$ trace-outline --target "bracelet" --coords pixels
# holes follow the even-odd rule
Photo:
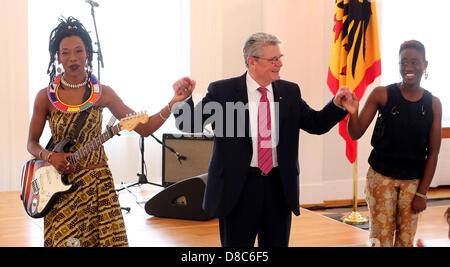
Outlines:
[[[42,148],[39,153],[38,156],[39,159],[42,159],[42,154],[41,156],[42,152],[46,149],[44,148]]]
[[[165,121],[171,116],[169,114],[169,117],[165,118],[163,117],[161,112],[161,110],[159,114],[161,118]],[[171,110],[169,103],[170,105],[170,101],[167,105],[168,106],[166,106],[170,113],[172,113]]]
[[[427,200],[427,196],[423,194],[416,192],[415,195],[420,197],[426,200]]]
[[[164,118],[161,113],[160,111],[159,115],[161,118],[162,119],[165,121],[170,117]]]
[[[51,157],[54,153],[55,152],[50,152],[47,156],[46,161],[49,163],[51,163]]]

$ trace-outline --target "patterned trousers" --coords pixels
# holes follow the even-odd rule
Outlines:
[[[383,175],[375,171],[370,167],[367,174],[366,191],[366,199],[370,214],[370,238],[369,242],[371,246],[375,246],[390,247],[394,246],[399,247],[412,247],[414,242],[414,237],[417,229],[418,215],[412,209],[412,203],[419,184],[420,180],[400,180],[391,178]]]

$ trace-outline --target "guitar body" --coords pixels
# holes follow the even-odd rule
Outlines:
[[[75,184],[69,184],[66,174],[61,175],[51,164],[45,161],[36,159],[31,159],[24,166],[22,173],[21,188],[22,188],[21,195],[25,210],[30,217],[35,218],[42,218],[48,213],[60,195],[75,191],[77,187]],[[70,139],[64,139],[55,147],[54,152],[67,152],[70,145]]]

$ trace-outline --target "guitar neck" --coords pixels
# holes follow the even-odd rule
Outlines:
[[[107,130],[104,132],[99,136],[95,138],[80,149],[78,150],[69,157],[67,158],[70,163],[74,164],[86,156],[91,152],[120,132],[120,124],[118,124],[112,127],[111,126],[111,131]]]

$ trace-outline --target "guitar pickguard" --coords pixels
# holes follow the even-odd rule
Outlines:
[[[50,165],[51,166],[40,167],[35,173],[34,178],[32,182],[33,186],[32,185],[33,190],[38,189],[39,197],[39,202],[37,206],[37,212],[40,213],[45,208],[52,197],[56,193],[66,191],[72,186],[70,185],[66,185],[61,181],[61,176],[58,172],[54,167]]]

